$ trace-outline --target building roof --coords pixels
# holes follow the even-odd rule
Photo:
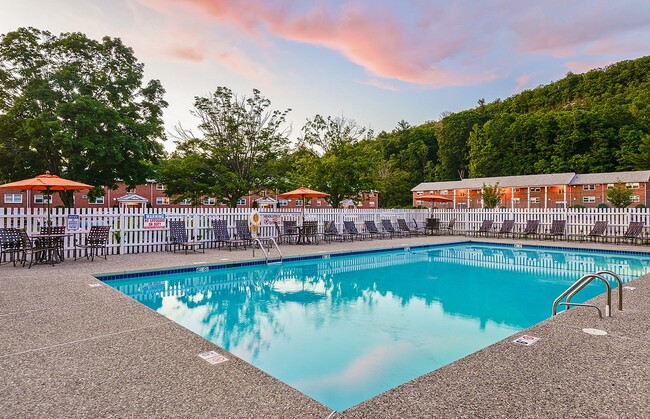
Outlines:
[[[148,199],[136,194],[128,194],[118,198],[117,199],[118,202],[129,202],[134,203],[132,202],[139,203],[144,203],[148,202]]]
[[[650,170],[644,171],[616,172],[587,174],[577,174],[570,172],[564,173],[510,176],[478,178],[469,178],[458,181],[434,182],[424,182],[411,189],[412,192],[434,191],[460,189],[480,189],[484,185],[494,185],[498,183],[500,187],[504,188],[511,187],[539,187],[561,185],[606,184],[620,182],[626,183],[639,182],[650,182]]]
[[[412,193],[413,192],[436,191],[454,189],[459,189],[462,181],[447,181],[443,182],[424,182],[411,189]]]
[[[650,181],[650,171],[644,171],[616,172],[604,173],[582,174],[576,175],[570,184],[573,185],[596,184],[605,184],[621,182],[625,183],[648,182]]]

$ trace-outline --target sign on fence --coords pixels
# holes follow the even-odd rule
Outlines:
[[[68,231],[76,231],[80,229],[80,216],[77,214],[69,214],[67,217],[66,227]]]
[[[166,229],[166,214],[143,214],[144,220],[143,225],[144,229]]]

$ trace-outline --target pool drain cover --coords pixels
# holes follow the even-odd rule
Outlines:
[[[583,328],[582,331],[586,333],[591,335],[602,336],[607,335],[607,332],[603,330],[592,328]]]

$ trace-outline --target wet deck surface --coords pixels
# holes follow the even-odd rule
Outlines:
[[[172,267],[252,259],[251,251],[207,250],[205,254],[161,253],[111,256],[107,259],[68,261],[55,266],[37,265],[29,269],[3,264],[0,268],[0,417],[328,417],[333,411],[108,286],[90,287],[100,283],[92,274]],[[625,292],[625,310],[600,321],[593,310],[576,308],[515,335],[527,334],[542,338],[529,348],[512,343],[514,336],[405,384],[343,412],[337,412],[333,417],[641,417],[650,412],[650,348],[650,274],[628,284],[637,289]],[[431,237],[305,246],[281,246],[285,256],[469,240],[464,237]],[[548,245],[602,248],[650,252],[649,247],[543,242]],[[213,366],[198,357],[199,353],[213,350],[226,355],[230,361]],[[608,331],[606,337],[584,334],[583,327]]]

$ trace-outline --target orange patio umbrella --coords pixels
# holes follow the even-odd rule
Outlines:
[[[449,198],[439,195],[434,195],[428,194],[426,195],[416,196],[417,201],[418,200],[427,201],[431,201],[432,203],[439,202],[453,202],[453,199]]]
[[[94,186],[62,178],[56,175],[53,175],[48,172],[45,173],[32,178],[0,185],[0,189],[9,189],[28,190],[45,191],[47,195],[51,195],[51,192],[56,191],[64,191],[86,189],[90,189]],[[51,225],[50,218],[50,205],[51,199],[48,199],[48,225]]]
[[[287,192],[278,195],[278,198],[282,199],[295,198],[300,198],[302,201],[302,217],[304,223],[305,203],[305,199],[317,198],[326,197],[330,195],[323,192],[316,191],[305,187],[300,187],[300,188]]]

